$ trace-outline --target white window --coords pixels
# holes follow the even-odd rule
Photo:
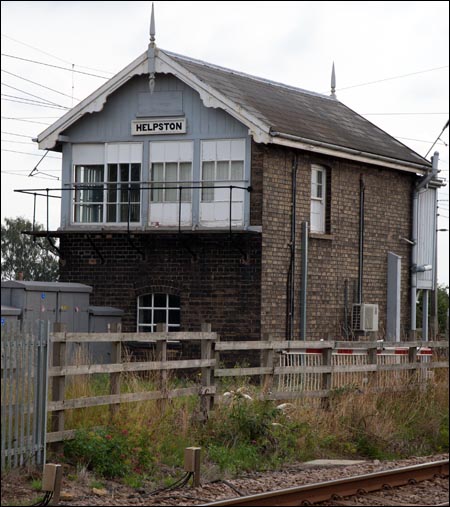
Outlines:
[[[152,183],[150,210],[150,224],[172,226],[178,225],[181,212],[181,225],[190,225],[192,221],[192,178],[193,152],[193,144],[190,140],[185,142],[150,142],[150,179]]]
[[[324,167],[313,165],[311,173],[311,232],[326,233],[326,191],[327,193],[326,184],[326,170]]]
[[[201,176],[202,186],[200,208],[200,221],[203,225],[223,227],[230,223],[230,200],[231,202],[231,219],[232,225],[243,225],[243,207],[245,191],[239,188],[230,189],[230,186],[244,187],[245,139],[234,139],[230,140],[221,140],[201,141]]]
[[[138,298],[138,305],[137,309],[138,319],[138,332],[156,332],[156,324],[161,323],[166,324],[168,331],[178,331],[180,327],[180,299],[178,296],[167,294],[156,293],[143,295]]]
[[[140,182],[141,178],[142,150],[142,143],[122,143],[120,144],[74,145],[72,154],[74,167],[74,206],[73,219],[75,223],[113,223],[140,222],[141,198]]]

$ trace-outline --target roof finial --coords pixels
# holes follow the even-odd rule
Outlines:
[[[151,19],[150,22],[150,45],[155,45],[155,28],[154,9],[154,5],[152,1]]]
[[[331,84],[331,97],[336,98],[336,93],[335,95],[336,87],[336,81],[335,68],[334,61],[332,65]]]
[[[150,25],[150,40],[148,50],[148,61],[149,81],[149,85],[150,93],[152,94],[155,88],[156,70],[155,58],[156,54],[155,33],[154,7],[153,1],[152,4],[151,16]]]

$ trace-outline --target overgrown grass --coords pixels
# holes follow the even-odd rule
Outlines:
[[[363,392],[352,386],[334,390],[326,407],[317,400],[288,403],[258,401],[258,387],[226,385],[230,392],[224,402],[216,405],[207,422],[201,420],[198,396],[166,400],[164,404],[154,401],[123,404],[112,419],[106,406],[102,419],[97,414],[88,417],[72,414],[72,422],[78,421],[81,428],[74,439],[65,443],[64,460],[81,465],[104,477],[122,477],[125,483],[137,488],[146,480],[163,480],[163,476],[180,474],[183,463],[184,448],[188,446],[202,446],[203,475],[212,479],[214,474],[232,476],[247,470],[260,470],[277,468],[286,463],[326,457],[386,459],[402,458],[414,455],[424,455],[448,451],[448,426],[449,422],[447,377],[437,375],[425,385],[403,380],[393,381],[391,385],[375,392],[368,389]],[[129,376],[126,381],[130,390],[155,389],[151,379],[142,380],[137,376]],[[77,388],[92,396],[102,384],[101,380],[83,388],[78,382]],[[91,429],[100,423],[104,426],[100,429]]]

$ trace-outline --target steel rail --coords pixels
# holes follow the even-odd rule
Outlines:
[[[403,486],[413,483],[432,479],[436,476],[449,476],[449,459],[416,465],[385,471],[378,472],[318,483],[311,484],[274,491],[202,504],[204,506],[225,506],[229,505],[248,506],[290,506],[309,505],[330,500],[336,496],[343,497],[367,493],[387,488]]]

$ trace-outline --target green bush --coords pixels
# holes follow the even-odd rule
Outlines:
[[[64,445],[64,454],[67,459],[84,465],[98,474],[106,478],[121,477],[146,472],[150,472],[153,466],[153,460],[148,445],[148,436],[145,431],[138,429],[136,433],[129,433],[128,430],[111,427],[92,430],[77,430],[74,440],[66,441]]]

